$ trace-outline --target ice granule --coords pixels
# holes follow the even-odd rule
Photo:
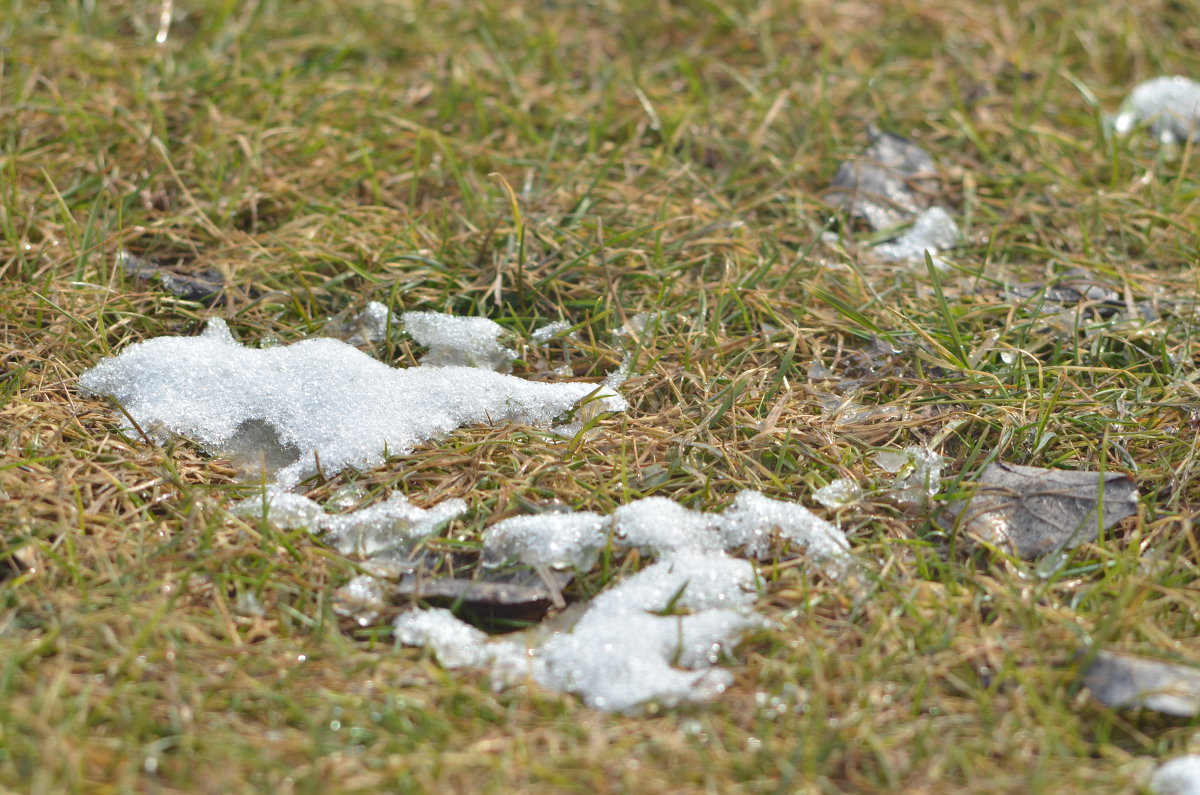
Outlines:
[[[516,516],[499,522],[486,530],[483,537],[484,559],[489,565],[498,565],[514,559],[531,566],[547,566],[553,568],[573,568],[588,572],[595,563],[600,551],[606,543],[605,520],[597,514],[586,512]]]
[[[261,497],[250,498],[235,505],[232,510],[234,514],[250,518],[263,517],[272,524],[285,529],[306,529],[317,533],[321,528],[321,522],[327,515],[318,503],[301,495],[287,491],[276,486],[266,488]]]
[[[1144,81],[1134,88],[1113,120],[1113,128],[1119,134],[1127,134],[1139,124],[1149,122],[1152,130],[1163,144],[1174,144],[1189,140],[1200,140],[1200,83],[1182,76],[1165,76]]]
[[[876,245],[871,249],[877,256],[887,261],[912,262],[923,262],[927,251],[936,263],[940,263],[939,252],[953,248],[961,242],[961,234],[956,224],[944,208],[935,206],[924,211],[914,222],[912,226],[895,240]]]
[[[940,489],[942,468],[944,464],[944,458],[934,451],[923,447],[913,445],[898,451],[887,450],[878,452],[874,457],[878,466],[885,471],[897,475],[892,484],[895,496],[903,502],[921,502],[923,498],[936,496]]]
[[[551,322],[533,331],[530,337],[534,343],[541,345],[547,344],[552,339],[570,330],[573,326],[570,322],[563,320]]]
[[[1148,785],[1149,790],[1157,795],[1200,795],[1200,755],[1188,755],[1175,758],[1158,767],[1152,775]]]
[[[641,312],[628,319],[623,325],[613,331],[614,336],[618,338],[631,337],[640,337],[645,331],[659,320],[659,313],[655,312]]]
[[[263,505],[266,501],[266,519],[282,529],[306,528],[314,532],[323,532],[342,554],[368,558],[387,552],[403,552],[416,543],[431,536],[441,527],[467,510],[466,501],[459,499],[446,500],[426,510],[414,505],[403,495],[397,494],[382,502],[347,514],[328,514],[315,502],[297,494],[285,492],[279,487],[265,489],[262,496],[253,497],[235,505],[231,511],[237,515],[251,517],[263,515]]]
[[[863,495],[862,489],[854,480],[846,478],[839,478],[814,492],[813,497],[827,508],[834,509],[845,507],[854,503],[861,499]]]
[[[368,626],[376,620],[385,606],[385,592],[381,579],[368,575],[360,575],[353,578],[334,594],[333,604],[334,610],[337,614],[353,618],[361,626]]]
[[[620,410],[625,401],[610,390],[585,383],[538,383],[477,368],[451,366],[393,369],[343,342],[323,337],[267,349],[251,349],[236,343],[223,320],[212,319],[200,337],[161,337],[131,345],[115,357],[104,360],[81,376],[80,384],[93,393],[114,396],[142,429],[162,440],[172,433],[190,438],[216,454],[258,445],[286,463],[275,474],[275,481],[289,489],[317,471],[317,456],[326,475],[351,467],[368,468],[382,463],[387,455],[407,454],[418,444],[469,424],[515,422],[545,426],[592,394],[589,411]]]
[[[511,371],[516,352],[501,345],[496,339],[505,332],[503,328],[490,319],[479,317],[459,317],[446,314],[427,312],[404,312],[402,319],[406,331],[419,343],[429,349],[419,362],[423,365],[433,367],[459,366],[490,369],[505,372]]]
[[[369,302],[363,311],[356,316],[353,321],[355,328],[353,336],[346,341],[351,345],[378,342],[386,339],[388,331],[389,310],[387,306],[379,302]]]

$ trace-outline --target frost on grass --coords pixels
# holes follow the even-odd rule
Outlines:
[[[721,514],[694,512],[664,498],[648,498],[621,507],[606,519],[590,513],[537,515],[506,520],[484,532],[484,559],[493,562],[515,559],[540,565],[591,563],[604,545],[639,549],[660,556],[658,561],[595,597],[569,631],[556,631],[530,649],[509,640],[494,641],[445,612],[420,611],[403,614],[396,623],[398,641],[411,645],[428,646],[447,667],[466,665],[488,668],[497,687],[530,677],[548,689],[579,694],[592,708],[626,712],[652,700],[670,703],[716,697],[733,681],[729,672],[716,667],[748,631],[764,624],[752,608],[760,590],[754,563],[727,553],[738,549],[751,556],[767,555],[772,544],[782,541],[800,546],[833,577],[844,571],[850,550],[842,533],[797,504],[774,500],[748,490]]]
[[[501,345],[497,340],[504,332],[503,328],[490,319],[479,317],[460,317],[434,312],[414,312],[402,314],[402,321],[407,332],[420,344],[427,347],[429,351],[419,360],[422,365],[436,367],[458,366],[490,369],[505,372],[511,371],[516,352]]]
[[[1200,83],[1182,76],[1165,76],[1144,81],[1134,88],[1113,120],[1113,129],[1119,134],[1127,134],[1140,124],[1149,124],[1151,130],[1163,144],[1174,144],[1192,140],[1200,140]]]
[[[160,440],[177,434],[194,440],[212,453],[240,455],[252,463],[260,454],[269,466],[276,463],[275,481],[289,489],[321,468],[327,475],[351,467],[363,469],[382,464],[386,456],[410,453],[416,445],[470,424],[514,422],[545,426],[591,396],[588,411],[622,411],[627,405],[613,390],[582,383],[537,383],[483,369],[457,366],[393,369],[345,343],[331,339],[314,339],[266,349],[249,349],[234,340],[223,320],[213,318],[199,337],[161,337],[135,344],[86,372],[79,381],[86,390],[115,398],[140,429]]]
[[[1147,789],[1155,795],[1200,795],[1200,755],[1186,755],[1171,760],[1158,767],[1150,777]]]

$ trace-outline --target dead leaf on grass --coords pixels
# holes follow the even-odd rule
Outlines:
[[[1121,520],[1136,513],[1138,494],[1133,480],[1124,474],[1056,470],[995,462],[987,467],[980,479],[978,489],[968,502],[952,505],[948,514],[952,523],[973,538],[995,545],[1010,548],[1023,559],[1033,559],[1095,539],[1100,525],[1106,530]]]
[[[118,266],[130,275],[139,279],[156,282],[165,290],[185,300],[198,302],[208,306],[215,302],[224,288],[224,278],[218,271],[210,269],[201,270],[184,266],[167,267],[147,258],[140,257],[127,250],[123,249],[118,252],[116,259]]]
[[[1167,663],[1155,659],[1101,650],[1083,675],[1083,683],[1097,700],[1112,708],[1143,707],[1177,717],[1191,717],[1200,713],[1200,669],[1186,665]]]
[[[518,567],[485,572],[479,579],[447,577],[426,578],[411,574],[402,579],[395,591],[397,595],[435,602],[459,603],[494,617],[517,618],[528,620],[538,620],[552,607],[561,608],[565,606],[561,592],[574,578],[574,572],[539,568]]]

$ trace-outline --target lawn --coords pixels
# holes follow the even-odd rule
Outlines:
[[[31,792],[1088,792],[1135,792],[1156,764],[1197,747],[1196,720],[1101,705],[1080,684],[1081,669],[1101,647],[1200,665],[1198,398],[1197,238],[1200,189],[1193,146],[1161,146],[1152,134],[1110,135],[1107,119],[1137,82],[1167,73],[1200,77],[1200,7],[1194,3],[1026,2],[489,2],[369,0],[126,2],[0,0],[0,426],[7,442],[0,472],[0,786]],[[627,410],[595,418],[569,440],[534,426],[467,427],[368,471],[322,472],[299,487],[314,500],[371,503],[398,492],[422,507],[460,497],[469,505],[429,546],[468,561],[496,521],[554,506],[606,514],[638,498],[661,495],[695,510],[720,511],[744,488],[804,504],[844,529],[860,567],[850,580],[824,576],[784,551],[762,567],[764,628],[751,633],[724,664],[735,683],[716,699],[612,715],[532,684],[495,691],[485,671],[444,669],[428,651],[398,646],[390,624],[404,600],[366,627],[334,611],[334,594],[362,565],[301,531],[230,514],[259,485],[186,439],[148,445],[106,401],[78,387],[79,375],[132,343],[164,335],[195,335],[215,316],[250,346],[292,343],[327,333],[370,303],[494,319],[521,355],[513,373],[526,379],[600,381],[628,361]],[[1131,475],[1139,491],[1138,513],[1050,566],[980,544],[936,518],[994,462]],[[914,140],[939,163],[938,195],[963,232],[945,267],[883,260],[870,249],[883,235],[832,206],[829,188],[841,163],[864,151],[870,126]],[[944,457],[935,495],[899,494],[878,455],[913,445]],[[567,586],[567,601],[583,601],[647,562],[621,552]],[[424,349],[397,329],[370,352],[392,366],[415,366]],[[812,494],[838,478],[857,482],[862,498],[827,509]],[[1100,284],[1112,299],[1073,303],[1054,299],[1061,282]],[[554,320],[571,324],[573,340],[538,346],[530,334]],[[199,278],[222,289],[205,300],[169,289]]]

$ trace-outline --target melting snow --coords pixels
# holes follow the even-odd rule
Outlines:
[[[1200,795],[1200,755],[1188,755],[1175,758],[1161,765],[1151,776],[1148,786],[1149,790],[1157,795]]]
[[[863,496],[862,488],[853,479],[840,478],[813,492],[813,497],[824,506],[831,509],[843,508],[859,501]]]
[[[895,240],[875,245],[871,250],[878,256],[887,261],[923,262],[927,251],[939,267],[945,267],[944,261],[937,255],[942,251],[953,248],[958,245],[961,239],[961,234],[955,222],[945,209],[935,206],[921,213],[910,228]]]
[[[426,509],[413,505],[405,496],[397,494],[380,503],[347,514],[328,514],[315,502],[303,496],[272,487],[265,490],[262,496],[253,497],[234,506],[232,513],[248,517],[265,516],[268,521],[283,529],[307,529],[314,533],[320,532],[344,554],[365,558],[393,555],[406,552],[410,547],[434,534],[439,528],[468,510],[466,502],[460,499],[450,499]]]
[[[223,320],[212,319],[200,337],[160,337],[129,346],[120,355],[103,361],[82,376],[79,383],[89,391],[115,397],[140,428],[161,440],[171,434],[187,436],[216,454],[262,452],[268,461],[280,465],[274,480],[289,489],[317,471],[318,463],[329,474],[349,467],[367,468],[382,464],[386,455],[407,454],[418,444],[469,424],[513,422],[544,426],[595,393],[592,410],[620,411],[627,405],[612,389],[581,383],[538,383],[473,367],[446,366],[394,369],[341,341],[324,338],[264,349],[247,348],[234,340]],[[432,323],[440,331],[425,339],[442,339],[449,351],[454,328]]]
[[[610,539],[614,546],[635,547],[660,555],[660,560],[594,598],[571,631],[556,632],[533,649],[509,640],[492,640],[446,611],[413,611],[397,618],[397,640],[408,645],[428,646],[447,667],[470,666],[489,668],[496,686],[506,686],[528,676],[549,689],[578,693],[591,707],[623,712],[655,699],[669,703],[715,697],[732,682],[731,673],[715,667],[746,632],[764,623],[751,609],[760,589],[757,572],[752,562],[725,554],[738,548],[753,556],[765,555],[773,538],[803,546],[834,577],[844,571],[850,553],[843,533],[797,504],[770,499],[757,492],[745,491],[721,514],[697,513],[664,498],[649,498],[623,506],[607,519],[591,513],[530,515],[502,521],[484,533],[484,560],[495,563],[514,558],[536,565],[591,566]]]
[[[402,319],[406,331],[420,344],[430,348],[420,361],[421,365],[437,367],[458,366],[483,368],[505,372],[511,371],[516,352],[502,346],[497,340],[504,332],[503,328],[490,319],[479,317],[460,317],[434,312],[404,312]]]
[[[1172,144],[1190,140],[1200,140],[1200,83],[1182,76],[1168,76],[1147,80],[1135,87],[1122,105],[1118,114],[1113,120],[1113,128],[1119,134],[1129,133],[1139,124],[1149,122],[1152,130],[1164,144]]]
[[[569,514],[548,514],[519,516],[501,521],[487,530],[484,560],[490,565],[499,565],[514,559],[531,566],[547,566],[553,568],[575,568],[586,571],[594,565],[606,541],[602,517],[595,513],[580,512]]]
[[[540,345],[544,345],[548,343],[556,337],[566,334],[572,327],[571,323],[564,320],[551,322],[533,331],[531,337],[533,342]]]
[[[903,502],[922,503],[926,497],[932,498],[938,494],[941,484],[941,471],[944,464],[944,458],[933,450],[917,446],[908,446],[901,451],[889,450],[880,451],[875,456],[875,463],[886,472],[896,475],[892,485],[895,498]]]

